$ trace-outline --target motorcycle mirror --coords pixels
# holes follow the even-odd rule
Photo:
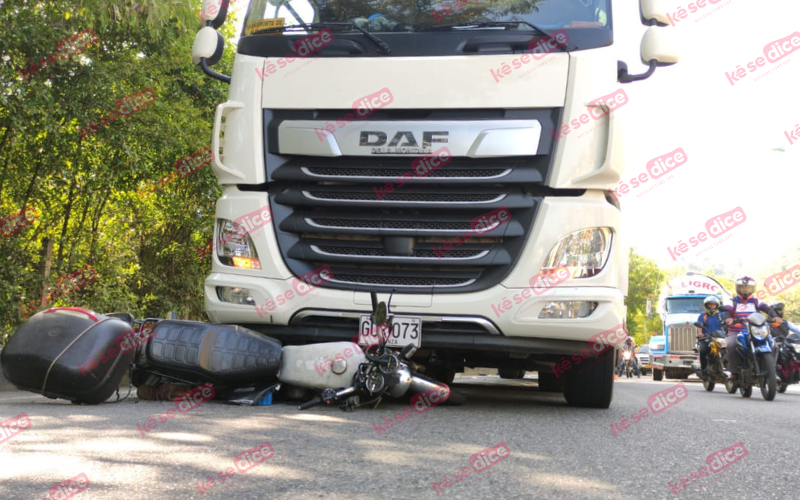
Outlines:
[[[703,326],[704,325],[700,322],[695,322],[694,325],[695,326],[699,328],[702,328]]]
[[[386,302],[380,302],[374,312],[375,318],[375,326],[385,324],[388,316]]]

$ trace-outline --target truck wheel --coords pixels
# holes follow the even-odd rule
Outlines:
[[[607,355],[606,359],[598,360],[596,365],[580,373],[574,368],[564,373],[564,396],[570,406],[607,409],[610,405],[613,396],[614,358]]]
[[[500,378],[507,379],[520,379],[524,378],[525,370],[521,369],[507,368],[498,368],[498,374]]]
[[[554,374],[539,371],[538,374],[538,384],[540,392],[564,392],[564,388],[563,379],[557,378]]]
[[[652,379],[655,381],[662,381],[664,373],[663,370],[657,369],[654,368],[652,374]]]

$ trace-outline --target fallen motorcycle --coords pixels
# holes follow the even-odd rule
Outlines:
[[[20,327],[2,352],[2,366],[6,378],[19,388],[54,398],[68,399],[76,403],[96,404],[105,401],[114,393],[126,371],[130,370],[130,379],[142,399],[172,399],[177,391],[209,383],[227,400],[241,404],[259,404],[282,384],[290,389],[307,389],[319,394],[299,407],[305,409],[319,404],[336,405],[345,410],[379,404],[384,397],[400,398],[428,391],[439,391],[449,404],[464,404],[464,398],[445,385],[417,373],[418,367],[411,359],[416,347],[407,345],[401,349],[386,347],[392,319],[387,305],[372,294],[373,304],[372,320],[380,334],[364,348],[353,342],[318,343],[299,346],[282,346],[280,342],[242,327],[189,321],[153,319],[137,320],[127,314],[102,315],[82,308],[53,308],[35,315]]]

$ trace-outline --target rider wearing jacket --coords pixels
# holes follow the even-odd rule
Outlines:
[[[791,330],[789,326],[791,324],[787,321],[785,321],[778,325],[771,323],[770,326],[771,335],[776,339],[785,339],[789,334]],[[784,303],[774,303],[770,305],[776,313],[778,317],[783,318]]]
[[[788,321],[784,319],[784,312],[785,306],[783,302],[779,302],[771,305],[771,306],[776,313],[783,321],[777,328],[777,329],[784,338],[791,332],[800,334],[800,328]],[[777,327],[772,327],[773,332],[773,336],[777,336],[775,331]]]
[[[702,332],[698,334],[698,339],[702,339],[706,336],[710,336],[712,331],[722,330],[722,324],[729,315],[728,311],[720,308],[721,304],[717,296],[708,296],[704,301],[705,312],[699,315],[697,322],[703,325]],[[699,342],[701,370],[701,376],[704,380],[707,375],[708,356],[710,349],[710,344],[707,342]]]
[[[632,337],[628,337],[625,343],[622,347],[623,352],[631,351],[631,360],[633,364],[636,376],[639,378],[641,378],[638,365],[638,361],[635,356],[638,345],[633,341]],[[618,371],[621,376],[624,371],[625,360],[622,359],[619,366]]]
[[[782,321],[771,307],[755,297],[756,281],[747,275],[736,280],[735,286],[737,295],[732,299],[732,306],[725,308],[734,319],[745,319],[750,315],[759,311],[765,312],[771,318],[777,318],[776,323],[781,323]],[[731,373],[730,379],[735,382],[738,378],[740,359],[735,347],[739,333],[748,336],[747,324],[732,324],[733,318],[727,318],[724,323],[730,325],[726,339],[728,365]]]

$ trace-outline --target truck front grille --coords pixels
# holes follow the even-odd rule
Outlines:
[[[695,345],[697,333],[697,328],[693,326],[670,326],[668,331],[669,347],[668,352],[680,352],[689,353],[693,352]]]
[[[328,264],[334,277],[324,287],[360,291],[396,291],[400,293],[459,293],[477,291],[496,285],[508,275],[521,254],[544,196],[553,193],[543,185],[548,175],[554,143],[543,133],[537,155],[494,158],[453,157],[451,161],[424,177],[406,177],[418,155],[398,156],[322,156],[280,155],[277,147],[280,121],[296,119],[328,119],[339,111],[298,112],[265,110],[268,190],[279,249],[287,266],[297,276]],[[501,117],[537,119],[545,129],[557,126],[558,110],[466,110],[447,112],[447,118],[477,121]],[[507,223],[493,226],[481,234],[472,232],[473,220],[505,206],[511,217]],[[435,119],[436,112],[418,112],[419,120]],[[577,196],[582,190],[563,190],[559,194]],[[470,241],[457,240],[466,232],[473,234]],[[393,120],[392,114],[384,114],[381,120]]]

